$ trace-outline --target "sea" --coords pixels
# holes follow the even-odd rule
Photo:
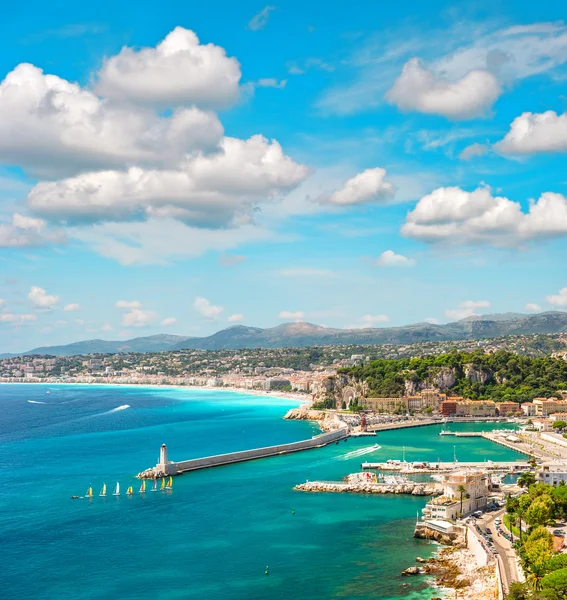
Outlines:
[[[462,460],[520,460],[521,455],[483,439],[439,436],[440,425],[384,432],[374,437],[353,439],[317,449],[190,473],[174,478],[172,491],[139,493],[137,473],[157,463],[161,444],[166,443],[172,461],[307,439],[319,431],[309,422],[283,420],[285,413],[299,403],[293,400],[224,391],[131,386],[10,384],[0,386],[0,579],[3,598],[34,599],[173,599],[221,600],[430,599],[432,594],[426,579],[401,577],[401,571],[415,563],[416,556],[430,557],[439,546],[412,537],[417,513],[425,506],[424,497],[304,493],[292,490],[295,485],[310,480],[334,481],[359,470],[361,462],[394,459],[440,461]],[[450,425],[452,430],[482,430],[487,424]],[[91,485],[95,497],[71,499],[71,495],[84,496]],[[116,482],[120,482],[122,496],[111,496]],[[108,485],[109,497],[98,497],[104,482]],[[135,487],[133,498],[123,495],[129,485]]]

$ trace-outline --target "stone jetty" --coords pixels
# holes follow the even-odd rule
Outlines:
[[[393,484],[362,482],[353,483],[343,482],[333,482],[313,481],[297,485],[293,488],[298,491],[315,492],[328,492],[351,493],[376,494],[402,494],[418,496],[429,496],[440,495],[442,491],[441,487],[435,483],[406,482],[399,484]]]

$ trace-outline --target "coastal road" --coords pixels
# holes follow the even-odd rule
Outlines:
[[[487,527],[491,530],[490,536],[493,540],[493,544],[498,554],[502,560],[502,577],[505,590],[509,590],[510,583],[521,580],[518,571],[515,551],[512,547],[511,543],[504,537],[497,533],[495,519],[498,517],[502,518],[505,512],[505,508],[492,513],[485,513],[481,518],[476,520],[477,526],[478,524],[483,533]]]

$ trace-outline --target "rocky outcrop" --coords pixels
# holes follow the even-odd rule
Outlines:
[[[438,371],[432,376],[430,382],[431,386],[440,390],[446,390],[452,387],[456,382],[456,375],[454,369],[447,367],[440,367]]]
[[[295,486],[294,489],[299,491],[316,492],[360,493],[369,494],[404,494],[418,496],[426,496],[439,495],[442,491],[434,484],[427,484],[412,482],[401,484],[367,483],[361,483],[323,482],[313,481]]]
[[[429,527],[423,524],[419,524],[414,531],[414,537],[420,539],[434,540],[441,544],[448,546],[452,546],[460,548],[466,547],[465,536],[464,529],[463,531],[459,530],[448,533],[444,533]]]
[[[338,414],[333,412],[317,410],[313,410],[306,406],[302,406],[288,411],[284,418],[291,420],[303,420],[316,421],[323,431],[333,431],[342,427],[346,427],[346,423],[343,422]]]
[[[492,373],[475,367],[471,364],[464,365],[465,371],[465,375],[471,383],[479,383],[484,384],[494,377]]]

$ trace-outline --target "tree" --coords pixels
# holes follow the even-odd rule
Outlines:
[[[546,575],[546,566],[552,557],[553,553],[551,543],[551,535],[542,527],[538,527],[536,530],[541,537],[537,537],[534,539],[530,536],[523,546],[525,557],[525,566],[529,573],[528,578],[535,590],[539,590],[541,586],[543,577]],[[549,535],[549,540],[544,537],[540,529],[544,530]]]
[[[530,497],[526,494],[519,498],[516,509],[516,513],[518,517],[519,529],[519,534],[520,544],[522,541],[522,520],[524,517],[530,506],[532,501]]]
[[[517,482],[519,486],[527,489],[536,482],[535,474],[531,472],[523,472],[518,478]]]
[[[553,428],[558,430],[561,431],[567,427],[567,422],[563,420],[556,420],[552,425]]]
[[[463,498],[466,493],[466,487],[462,484],[458,486],[457,491],[459,492],[460,498],[460,513],[462,516],[463,510]]]
[[[529,587],[526,583],[516,582],[510,584],[509,592],[505,600],[530,600],[532,597],[531,591]]]
[[[567,600],[567,568],[562,568],[544,576],[541,582],[541,586],[543,591],[544,597],[550,600]]]
[[[525,519],[531,527],[544,526],[549,522],[552,516],[554,507],[553,500],[547,495],[545,496],[541,496],[533,500],[525,515]]]

